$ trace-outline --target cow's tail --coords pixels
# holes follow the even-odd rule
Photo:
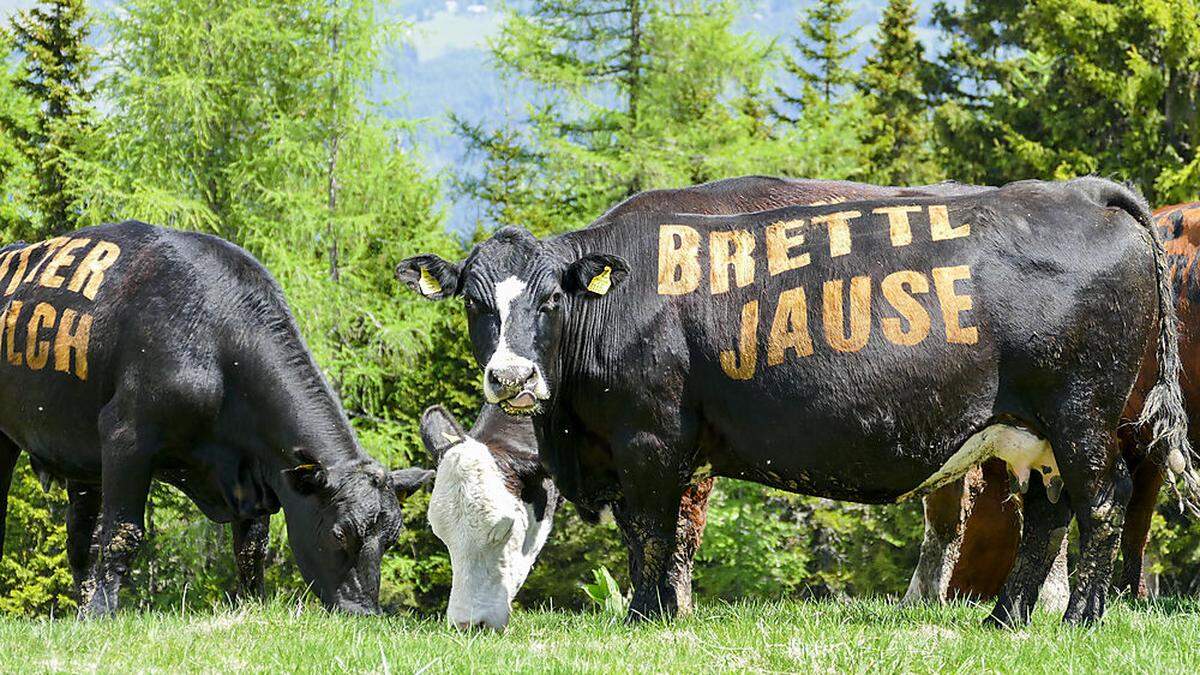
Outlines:
[[[1084,178],[1077,181],[1103,206],[1123,209],[1142,225],[1152,246],[1157,289],[1158,323],[1156,350],[1157,372],[1154,383],[1146,397],[1138,424],[1150,426],[1151,437],[1147,457],[1172,475],[1182,507],[1196,515],[1200,515],[1200,477],[1195,468],[1187,430],[1188,423],[1180,381],[1182,368],[1178,344],[1178,324],[1168,262],[1162,240],[1153,222],[1150,210],[1144,199],[1132,189],[1107,180],[1096,178]],[[1183,492],[1178,492],[1178,479],[1183,479]]]

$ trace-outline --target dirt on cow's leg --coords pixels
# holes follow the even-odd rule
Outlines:
[[[84,594],[84,587],[98,554],[99,534],[99,519],[101,507],[100,486],[68,481],[66,488],[68,499],[66,518],[66,528],[67,538],[66,555],[81,606],[85,605]]]
[[[925,529],[918,562],[901,604],[906,605],[922,602],[946,603],[952,573],[960,557],[965,522],[970,516],[976,496],[983,486],[980,467],[972,467],[964,477],[947,484],[923,498],[924,523]]]
[[[6,527],[6,520],[8,495],[16,464],[19,458],[20,450],[8,437],[0,433],[0,558],[3,554],[3,545]]]
[[[1143,574],[1144,554],[1152,519],[1156,509],[1160,490],[1165,477],[1163,471],[1151,461],[1140,461],[1132,473],[1133,489],[1121,537],[1122,572],[1117,588],[1139,598],[1146,597],[1147,591]]]
[[[151,484],[152,452],[158,446],[155,431],[148,428],[136,428],[132,418],[119,416],[120,407],[111,402],[100,415],[100,428],[104,440],[101,483],[102,521],[98,554],[90,575],[81,588],[81,616],[88,618],[110,615],[117,609],[119,590],[145,537],[145,510]]]
[[[680,505],[676,538],[676,546],[667,575],[668,581],[675,589],[678,613],[689,613],[693,607],[692,598],[692,576],[695,557],[701,543],[706,524],[708,503],[715,479],[710,477],[691,485],[684,491]]]
[[[1028,623],[1042,586],[1062,548],[1071,516],[1070,509],[1061,497],[1056,505],[1050,502],[1041,481],[1031,480],[1024,501],[1023,530],[1015,562],[994,608],[984,624],[999,627],[1023,626]]]
[[[264,599],[266,594],[265,587],[265,562],[269,533],[269,515],[257,518],[245,519],[235,519],[231,524],[233,543],[238,576],[237,598],[242,599]]]

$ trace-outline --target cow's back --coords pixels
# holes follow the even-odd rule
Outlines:
[[[651,190],[636,194],[614,206],[593,223],[593,227],[606,225],[635,213],[692,213],[714,215],[728,215],[769,210],[798,205],[832,204],[846,201],[911,196],[954,196],[977,193],[994,189],[990,187],[966,185],[949,181],[936,184],[910,187],[882,186],[843,180],[799,179],[753,175],[714,181],[684,188]]]

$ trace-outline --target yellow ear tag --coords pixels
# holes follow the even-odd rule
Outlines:
[[[605,295],[611,287],[611,274],[612,268],[609,266],[605,266],[603,271],[592,278],[587,286],[587,290],[601,296]]]
[[[419,282],[419,289],[422,294],[428,296],[438,293],[442,291],[442,285],[426,268],[422,267]]]
[[[450,442],[455,444],[460,443],[461,439],[455,435],[445,432],[441,433],[445,439]]]

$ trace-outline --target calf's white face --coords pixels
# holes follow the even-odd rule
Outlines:
[[[512,600],[524,581],[550,533],[554,509],[551,504],[542,509],[542,520],[537,518],[535,505],[524,501],[510,491],[501,468],[486,445],[464,435],[461,441],[441,453],[428,513],[433,532],[446,544],[450,554],[453,576],[447,615],[449,623],[461,629],[482,626],[500,630],[508,624]]]

